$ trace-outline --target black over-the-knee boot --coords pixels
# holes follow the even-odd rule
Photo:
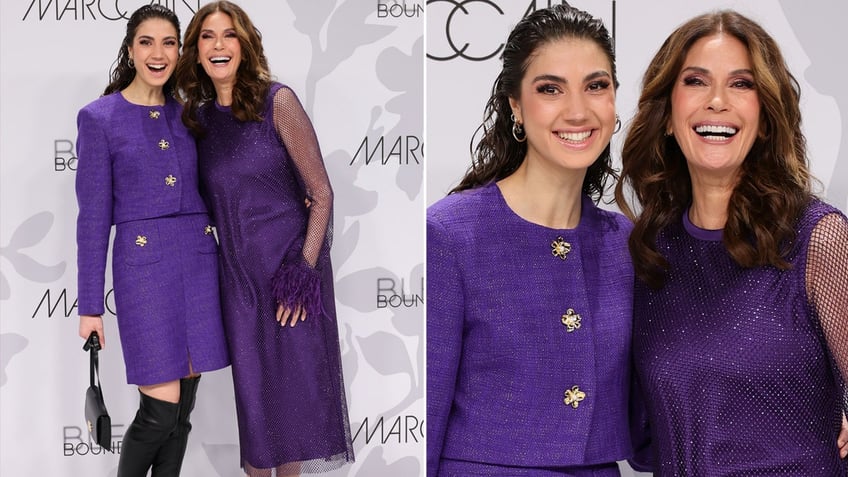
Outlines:
[[[167,440],[160,448],[153,462],[153,468],[152,477],[167,477],[178,476],[182,465],[187,445],[188,436],[192,426],[190,422],[190,415],[194,407],[200,376],[190,378],[183,378],[180,382],[180,407],[177,425]]]
[[[139,391],[140,397],[139,408],[134,420],[128,428],[123,437],[117,477],[145,477],[154,460],[156,454],[177,426],[180,403],[172,403],[154,398]]]

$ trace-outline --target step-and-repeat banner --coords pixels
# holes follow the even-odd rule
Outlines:
[[[535,9],[558,3],[567,3],[600,17],[615,38],[618,76],[621,84],[615,102],[625,128],[613,137],[613,159],[620,165],[620,147],[630,119],[635,111],[643,73],[654,54],[665,39],[677,26],[694,16],[717,9],[732,8],[757,21],[777,40],[793,73],[800,82],[804,132],[807,138],[812,172],[821,182],[820,195],[844,211],[848,209],[848,93],[839,80],[848,74],[848,64],[838,59],[848,38],[844,28],[848,17],[848,3],[838,0],[763,0],[753,1],[705,0],[694,2],[670,0],[510,0],[427,0],[426,43],[428,164],[427,169],[427,203],[431,204],[445,195],[459,180],[470,163],[469,141],[483,118],[483,109],[500,66],[499,57],[508,33],[518,20]]]
[[[316,128],[336,195],[333,254],[343,360],[357,463],[331,473],[336,476],[411,476],[423,474],[424,407],[423,334],[423,258],[424,68],[426,64],[428,148],[426,205],[440,199],[458,180],[470,162],[469,143],[499,68],[498,57],[508,32],[518,19],[535,9],[548,6],[549,0],[344,0],[239,1],[261,30],[273,74],[298,93]],[[118,455],[90,443],[83,420],[83,394],[88,381],[88,361],[77,336],[74,191],[76,112],[103,91],[130,13],[149,0],[3,0],[0,8],[0,421],[0,475],[115,475]],[[776,38],[802,87],[802,105],[813,173],[821,182],[821,194],[840,209],[848,210],[848,123],[842,119],[848,108],[848,92],[838,84],[848,67],[836,59],[848,6],[839,0],[785,0],[680,2],[676,0],[574,0],[568,2],[603,18],[616,40],[619,79],[618,110],[626,126],[634,111],[642,73],[659,45],[674,28],[692,16],[717,8],[734,8],[758,21]],[[183,476],[240,476],[232,384],[228,369],[203,376]],[[126,385],[113,314],[114,302],[110,293],[106,298],[108,349],[100,356],[104,391],[113,421],[113,434],[118,441],[137,407],[136,387]],[[176,11],[184,27],[205,0],[154,0]],[[616,157],[624,133],[612,139]],[[426,53],[423,40],[425,8],[427,13]],[[624,476],[637,475],[622,464]]]
[[[427,122],[428,152],[427,175],[427,205],[437,201],[456,185],[472,160],[469,146],[472,136],[483,119],[483,110],[500,67],[499,57],[508,34],[518,20],[532,11],[557,3],[567,3],[601,17],[615,38],[618,76],[621,84],[617,97],[617,108],[625,128],[613,137],[613,158],[620,167],[620,148],[629,121],[635,111],[643,73],[657,49],[675,28],[690,18],[715,9],[732,8],[759,22],[779,43],[791,69],[801,85],[804,132],[807,138],[812,171],[822,184],[818,191],[826,200],[844,211],[848,210],[848,91],[839,80],[848,76],[848,65],[839,59],[848,40],[844,25],[848,18],[848,3],[841,0],[768,0],[748,1],[706,0],[691,2],[674,0],[507,0],[428,0],[426,30]],[[623,476],[637,475],[622,463]]]
[[[423,475],[424,401],[423,169],[424,1],[358,0],[292,0],[279,2],[237,0],[261,31],[273,75],[294,89],[313,121],[335,193],[333,254],[342,355],[356,462],[329,474],[334,476],[389,477]],[[205,0],[3,0],[0,10],[0,316],[0,475],[115,476],[119,455],[91,444],[85,426],[83,405],[88,379],[88,357],[77,334],[75,236],[76,203],[74,193],[76,112],[103,92],[130,14],[144,4],[159,3],[176,11],[184,29]],[[230,369],[205,374],[201,382],[183,476],[239,477],[239,451]],[[114,312],[114,300],[110,292],[106,300],[107,349],[101,353],[101,379],[117,442],[134,416],[138,400],[136,388],[126,384]]]

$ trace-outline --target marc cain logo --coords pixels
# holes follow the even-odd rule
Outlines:
[[[481,38],[472,34],[476,31],[480,33],[480,29],[471,26],[483,24],[491,25],[503,22],[504,11],[498,3],[492,0],[427,0],[427,22],[438,26],[444,25],[444,40],[440,41],[436,38],[429,42],[430,47],[426,57],[436,61],[448,61],[460,58],[470,61],[486,61],[500,54],[504,46],[503,41],[493,39],[491,34]],[[543,1],[531,0],[521,18],[541,8],[547,8],[558,3],[569,4],[565,1],[557,2],[550,0]],[[492,29],[486,29],[491,33]]]
[[[85,0],[26,0],[27,7],[21,21],[32,19],[39,21],[45,21],[49,20],[60,21],[64,20],[69,21],[97,20],[124,21],[128,20],[132,12],[146,4],[157,4],[167,7],[178,15],[182,21],[184,16],[191,18],[200,7],[200,0]]]
[[[67,288],[57,289],[51,289],[47,288],[43,294],[35,307],[31,317],[33,319],[40,317],[53,318],[53,316],[68,318],[75,314],[78,307],[78,298],[70,293]],[[114,289],[109,289],[104,298],[104,306],[107,313],[115,316]]]
[[[351,438],[355,443],[359,437],[364,438],[366,445],[371,444],[372,440],[382,445],[391,444],[416,444],[424,440],[425,435],[424,416],[409,415],[389,416],[378,416],[374,418],[365,417]]]

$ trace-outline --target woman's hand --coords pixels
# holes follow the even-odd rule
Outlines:
[[[89,315],[80,315],[79,330],[79,336],[87,341],[92,332],[97,332],[101,348],[105,350],[105,337],[102,320],[101,316]]]
[[[298,321],[304,321],[306,318],[306,313],[300,304],[293,310],[287,308],[283,305],[279,304],[277,309],[276,316],[277,321],[284,327],[288,321],[293,328]]]
[[[840,451],[840,457],[844,459],[848,454],[848,420],[846,420],[846,417],[843,413],[842,425],[841,430],[838,437],[838,444]]]

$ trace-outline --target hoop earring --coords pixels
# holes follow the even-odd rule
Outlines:
[[[622,125],[620,118],[618,114],[616,114],[616,127],[613,132],[613,134],[614,134],[618,133],[621,129]]]
[[[132,58],[129,58],[128,61],[128,65],[130,68],[134,68],[134,62]]]
[[[517,142],[521,143],[526,141],[526,134],[520,122],[516,121],[514,114],[511,114],[510,118],[513,122],[512,130],[512,134],[514,138]]]

